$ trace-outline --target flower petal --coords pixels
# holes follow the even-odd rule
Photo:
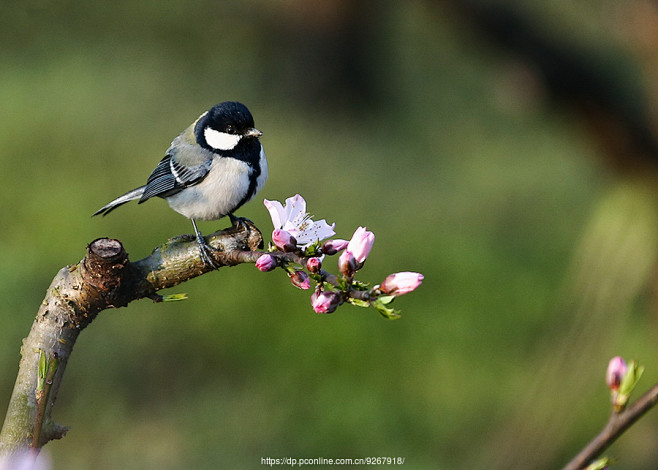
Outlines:
[[[285,204],[285,221],[294,225],[300,224],[306,216],[306,202],[302,196],[298,194],[294,196],[286,199]]]
[[[373,233],[369,231],[364,227],[358,227],[348,244],[346,250],[352,252],[359,263],[363,263],[370,252],[374,243],[375,237]]]
[[[334,230],[335,224],[328,225],[325,219],[323,219],[316,222],[312,222],[302,230],[299,230],[295,236],[299,244],[308,245],[335,235],[335,231]]]
[[[268,210],[270,214],[274,228],[283,228],[283,224],[285,220],[285,215],[286,211],[282,205],[279,201],[272,201],[265,199],[264,204]]]

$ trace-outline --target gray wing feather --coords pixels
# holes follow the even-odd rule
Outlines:
[[[106,215],[117,207],[130,201],[139,199],[139,204],[155,196],[165,197],[175,194],[185,188],[200,183],[209,172],[213,157],[212,153],[201,148],[196,144],[193,131],[195,124],[193,124],[173,141],[165,156],[150,175],[146,184],[123,195],[109,203],[97,211],[93,215],[101,214]]]
[[[139,201],[141,203],[154,196],[165,197],[170,196],[179,192],[185,188],[197,184],[203,180],[208,173],[213,157],[203,158],[199,164],[195,165],[188,165],[181,163],[173,147],[161,161],[149,177],[146,184],[144,192]]]

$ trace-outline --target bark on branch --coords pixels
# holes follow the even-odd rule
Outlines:
[[[197,242],[194,237],[183,236],[172,239],[154,250],[150,256],[132,263],[119,240],[100,238],[88,244],[86,257],[77,264],[62,268],[54,278],[39,309],[29,335],[23,341],[19,371],[0,436],[0,455],[11,454],[31,448],[40,449],[47,441],[62,438],[69,429],[53,422],[51,415],[66,366],[79,333],[92,322],[99,312],[110,307],[122,307],[137,299],[150,298],[156,301],[162,300],[159,290],[175,286],[212,270],[200,260]],[[254,251],[263,246],[261,232],[248,222],[240,227],[217,232],[206,239],[215,250],[213,260],[219,267],[254,261],[261,254]]]
[[[576,470],[585,469],[592,461],[598,457],[628,429],[632,425],[658,403],[658,384],[656,384],[632,405],[620,412],[613,412],[603,430],[564,467],[563,470]]]

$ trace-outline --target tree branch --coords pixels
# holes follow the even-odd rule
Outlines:
[[[632,405],[621,412],[613,412],[610,417],[608,422],[601,432],[566,465],[562,470],[578,470],[583,469],[611,445],[633,424],[658,403],[658,384],[656,384]]]
[[[130,262],[120,241],[106,238],[97,239],[87,246],[87,255],[78,264],[61,268],[48,289],[29,334],[23,341],[18,374],[0,437],[0,455],[13,454],[31,448],[39,449],[50,440],[62,438],[69,429],[55,423],[51,418],[52,411],[68,360],[79,333],[91,323],[100,311],[112,307],[123,307],[135,300],[147,297],[155,301],[162,301],[159,290],[171,287],[213,270],[200,260],[196,238],[184,235],[170,240],[154,250],[151,255],[134,263]],[[207,237],[208,244],[214,248],[213,260],[217,266],[231,266],[257,258],[260,254],[240,255],[262,248],[262,233],[248,221],[242,228],[230,228]]]

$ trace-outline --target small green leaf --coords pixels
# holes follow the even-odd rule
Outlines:
[[[352,285],[353,288],[360,291],[365,291],[369,290],[369,284],[361,281],[353,280]]]
[[[620,385],[619,392],[621,394],[630,394],[638,382],[642,375],[644,371],[644,367],[638,365],[637,361],[633,360],[629,362],[627,372],[623,378]]]
[[[319,239],[316,242],[310,245],[304,249],[304,255],[307,256],[315,256],[320,255],[322,254],[321,249],[322,244]]]
[[[612,459],[607,457],[603,457],[593,462],[588,466],[587,466],[585,470],[602,470],[608,468],[611,464],[615,462],[615,459]]]
[[[637,361],[633,360],[628,363],[627,371],[622,380],[619,389],[613,403],[615,411],[619,412],[624,409],[628,401],[633,390],[639,381],[644,371],[644,367],[638,365]]]
[[[380,302],[385,305],[387,305],[391,303],[395,298],[395,296],[388,295],[388,296],[385,295],[383,296],[378,297],[379,302]]]
[[[370,306],[370,302],[366,300],[352,298],[348,298],[347,301],[353,305],[360,307],[368,307]]]
[[[401,317],[400,312],[388,307],[378,299],[372,304],[382,316],[388,319],[397,319]]]
[[[39,358],[38,375],[40,379],[45,379],[47,372],[48,364],[46,355],[43,349],[39,349]]]
[[[165,302],[170,302],[186,300],[188,299],[188,295],[185,293],[181,293],[177,294],[173,294],[162,296],[162,301]]]

